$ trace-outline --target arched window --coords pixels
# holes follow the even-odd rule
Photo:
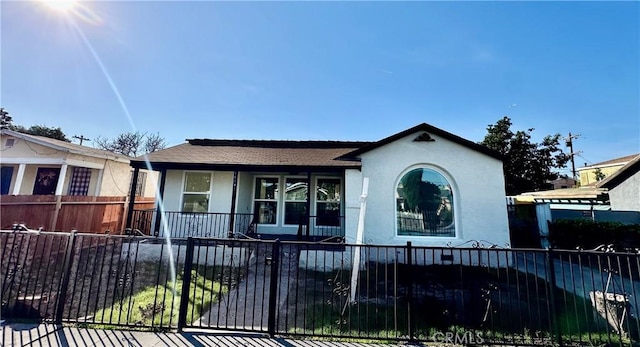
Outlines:
[[[428,236],[455,237],[454,203],[452,185],[442,174],[434,170],[426,168],[416,168],[403,175],[396,188],[396,205],[397,233],[401,236]]]

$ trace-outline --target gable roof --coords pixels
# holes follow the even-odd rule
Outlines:
[[[27,134],[14,131],[7,129],[1,129],[0,134],[17,138],[50,148],[63,152],[86,156],[103,159],[107,159],[126,163],[130,162],[131,157],[126,156],[108,151],[94,148],[71,143],[46,137]]]
[[[504,157],[499,153],[485,146],[473,142],[438,128],[425,123],[423,123],[380,140],[361,147],[342,156],[337,159],[350,160],[357,160],[357,156],[380,147],[417,132],[422,131],[433,134],[481,153],[499,160],[503,161]]]
[[[612,159],[600,162],[586,166],[576,168],[576,171],[580,171],[592,169],[605,166],[608,166],[623,165],[627,163],[637,157],[640,153],[636,153],[638,154],[634,154],[617,158]]]
[[[597,187],[611,189],[615,187],[629,178],[640,171],[640,155],[636,155],[635,157],[624,166],[597,184]]]
[[[190,168],[201,167],[233,170],[241,166],[244,170],[258,169],[262,170],[271,168],[275,170],[284,168],[295,169],[307,168],[318,169],[331,169],[360,168],[360,163],[336,160],[334,159],[364,145],[369,142],[337,141],[296,141],[264,140],[229,140],[207,139],[187,139],[188,143],[182,144],[135,158],[132,162],[131,166],[145,168],[145,157],[154,168]]]

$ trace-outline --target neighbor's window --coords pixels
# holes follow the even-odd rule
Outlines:
[[[308,186],[307,179],[303,178],[285,178],[285,192],[284,196],[285,212],[285,217],[284,224],[293,225],[298,225],[305,221],[308,190]]]
[[[259,224],[277,224],[277,216],[278,184],[278,177],[258,177],[256,180],[254,200],[254,214],[257,218]]]
[[[87,196],[89,188],[91,176],[91,169],[82,167],[74,167],[68,191],[68,195]]]
[[[211,184],[211,173],[205,172],[185,172],[182,205],[182,212],[208,212]]]
[[[396,189],[396,210],[398,235],[407,236],[446,236],[451,237],[455,236],[454,203],[451,184],[444,176],[435,170],[424,168],[420,168],[409,171],[401,178]]]
[[[323,226],[340,226],[341,200],[341,186],[340,179],[334,178],[318,178],[316,186],[316,213],[317,217],[316,221],[316,225]]]

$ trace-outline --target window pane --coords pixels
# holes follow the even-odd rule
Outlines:
[[[306,201],[307,197],[308,185],[306,179],[300,178],[287,178],[286,181],[285,200],[295,200]]]
[[[258,222],[260,224],[276,224],[277,218],[276,220],[277,214],[277,202],[255,202],[254,211],[254,215],[257,216]]]
[[[298,225],[302,223],[306,223],[306,202],[286,202],[285,205],[285,224],[293,224]]]
[[[278,178],[256,178],[256,184],[255,199],[266,199],[273,200],[277,199],[278,185]]]
[[[316,225],[327,226],[340,226],[340,203],[318,203],[316,212],[317,216]]]
[[[182,212],[208,212],[208,194],[185,194],[183,197],[183,205]]]
[[[453,214],[454,208],[451,185],[444,176],[434,170],[426,169],[415,169],[404,175],[397,186],[397,199],[396,203],[397,211],[398,235],[433,236],[455,236],[455,228]]]
[[[208,192],[210,189],[211,177],[211,173],[201,172],[186,172],[185,180],[185,184],[184,191],[187,192]]]
[[[340,201],[340,196],[341,190],[340,179],[318,179],[317,184],[317,201]]]

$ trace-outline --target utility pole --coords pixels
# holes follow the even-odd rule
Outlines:
[[[572,135],[570,131],[567,139],[566,137],[566,146],[570,148],[570,153],[569,153],[571,161],[573,178],[575,180],[577,180],[574,156],[582,152],[574,152],[573,147],[573,140],[579,138],[580,134],[574,134]]]
[[[82,145],[84,140],[88,141],[92,141],[90,139],[85,137],[82,135],[79,136],[75,135],[74,134],[73,138],[78,139],[80,141],[80,145]]]

